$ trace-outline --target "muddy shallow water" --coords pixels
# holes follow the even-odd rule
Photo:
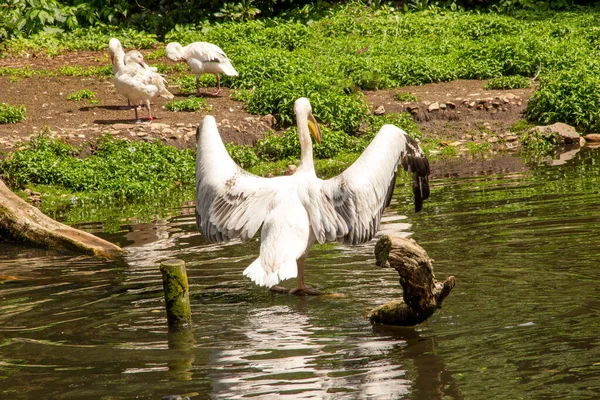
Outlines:
[[[172,393],[196,399],[213,398],[449,399],[517,398],[600,398],[600,293],[598,236],[600,217],[599,193],[600,151],[585,148],[562,161],[464,177],[440,177],[432,180],[432,197],[419,215],[411,212],[409,192],[401,187],[385,217],[384,231],[412,236],[432,256],[438,280],[454,274],[458,284],[432,319],[415,328],[372,327],[364,317],[364,311],[401,295],[396,273],[374,266],[374,241],[354,248],[332,244],[315,246],[307,262],[306,281],[329,293],[340,293],[345,296],[301,298],[272,294],[246,280],[240,272],[257,256],[258,242],[217,245],[206,242],[196,231],[190,208],[183,207],[176,216],[149,224],[124,225],[118,233],[105,234],[94,220],[84,226],[100,235],[128,245],[124,261],[104,262],[88,257],[0,244],[0,274],[6,282],[0,285],[0,399],[157,399]],[[173,257],[186,260],[192,298],[193,328],[175,333],[167,330],[158,262]]]

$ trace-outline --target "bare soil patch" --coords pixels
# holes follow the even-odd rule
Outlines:
[[[196,127],[205,114],[215,115],[221,134],[225,141],[252,145],[269,130],[275,130],[273,116],[258,116],[247,113],[243,103],[232,100],[228,89],[224,87],[220,96],[211,96],[213,88],[201,89],[202,95],[212,109],[208,112],[173,112],[163,109],[164,99],[155,99],[152,108],[155,119],[153,123],[135,124],[133,110],[125,109],[126,99],[115,91],[111,77],[75,77],[65,76],[47,77],[34,75],[30,78],[12,79],[8,76],[0,76],[0,101],[14,105],[26,105],[28,118],[21,123],[0,125],[0,151],[10,151],[22,141],[27,141],[45,128],[72,144],[95,141],[99,135],[107,132],[114,136],[131,140],[158,140],[180,148],[193,147]],[[511,137],[509,129],[522,115],[533,88],[512,90],[483,90],[485,82],[460,80],[392,90],[366,91],[365,95],[374,113],[410,112],[418,123],[425,137],[440,140],[443,145],[460,146],[469,142],[491,144],[493,149],[511,149],[517,146],[516,138]],[[57,70],[66,65],[84,67],[108,65],[107,52],[86,51],[66,54],[53,58],[33,56],[29,57],[0,59],[0,67],[30,67],[34,69]],[[67,95],[85,88],[96,93],[97,103],[67,100]],[[393,99],[397,92],[410,92],[419,99],[413,102],[401,102]],[[170,86],[170,89],[177,99],[183,99],[188,95],[179,93],[179,88]],[[144,120],[148,112],[144,109],[138,112]]]

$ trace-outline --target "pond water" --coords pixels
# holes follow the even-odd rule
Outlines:
[[[457,284],[439,312],[417,328],[373,327],[364,317],[365,311],[402,295],[396,273],[374,266],[374,241],[354,248],[333,244],[314,246],[307,263],[307,281],[325,291],[345,296],[301,298],[272,294],[246,280],[240,272],[257,256],[259,243],[208,244],[195,230],[192,205],[184,205],[173,217],[152,223],[123,225],[118,233],[103,233],[102,224],[92,222],[80,226],[127,248],[125,260],[106,263],[89,257],[0,244],[0,322],[0,399],[159,399],[172,393],[196,399],[273,398],[382,399],[501,399],[600,398],[600,253],[598,243],[600,228],[600,151],[586,148],[552,163],[521,166],[504,172],[432,179],[432,196],[420,214],[411,212],[410,194],[404,187],[397,190],[395,201],[385,216],[384,231],[411,236],[435,259],[434,267],[439,281],[454,274]],[[168,332],[158,263],[171,257],[185,260],[192,292],[193,327],[184,331]]]

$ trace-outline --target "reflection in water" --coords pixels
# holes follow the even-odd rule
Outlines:
[[[377,333],[390,336],[396,340],[401,340],[406,342],[406,346],[400,348],[397,357],[406,361],[411,360],[413,368],[411,375],[414,379],[410,386],[411,388],[412,397],[424,399],[464,399],[457,384],[453,378],[451,373],[445,365],[442,357],[436,354],[435,341],[434,337],[422,337],[413,327],[397,327],[378,325],[374,325],[374,329]]]
[[[501,166],[517,165],[518,169],[502,169],[502,175],[486,169],[487,162],[473,163],[473,171],[483,170],[482,174],[432,180],[432,198],[420,214],[412,213],[410,188],[401,186],[383,220],[383,230],[402,230],[416,239],[434,259],[438,280],[454,274],[458,284],[439,312],[417,329],[372,327],[363,316],[367,310],[401,295],[395,272],[374,266],[373,242],[351,248],[336,244],[316,245],[307,261],[307,281],[328,292],[344,293],[344,297],[302,298],[274,295],[246,280],[240,272],[258,255],[258,242],[209,244],[196,232],[192,204],[183,205],[180,215],[148,224],[123,225],[121,234],[104,235],[127,246],[126,259],[114,262],[0,243],[0,349],[0,398],[37,398],[70,399],[122,398],[159,399],[164,395],[178,393],[193,398],[280,398],[373,399],[592,398],[599,397],[598,290],[600,188],[599,150],[584,148],[563,158],[561,166],[496,162]],[[168,332],[158,263],[172,257],[186,261],[191,290],[193,325],[188,331]]]
[[[324,398],[335,393],[335,398],[357,398],[400,398],[408,392],[409,381],[405,377],[406,371],[385,357],[399,344],[394,340],[377,340],[365,342],[360,340],[350,343],[348,338],[333,338],[320,335],[322,329],[314,327],[307,316],[286,306],[274,306],[256,310],[248,315],[245,326],[238,328],[248,337],[239,348],[217,350],[211,354],[211,363],[224,367],[214,373],[213,398],[240,398],[249,393],[277,396],[281,394],[294,394],[296,398]],[[330,362],[334,356],[359,367],[347,369]]]
[[[177,329],[169,329],[168,338],[168,346],[171,351],[172,360],[168,364],[169,374],[173,380],[192,380],[192,366],[195,359],[193,352],[193,348],[196,342],[195,340],[193,331],[191,327],[184,327]]]

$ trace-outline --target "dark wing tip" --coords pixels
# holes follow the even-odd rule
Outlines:
[[[407,153],[401,161],[401,163],[405,171],[413,173],[412,181],[412,185],[414,196],[415,212],[419,212],[422,208],[424,201],[429,198],[430,194],[429,182],[428,182],[430,171],[429,162],[415,140],[409,137],[408,138]]]

